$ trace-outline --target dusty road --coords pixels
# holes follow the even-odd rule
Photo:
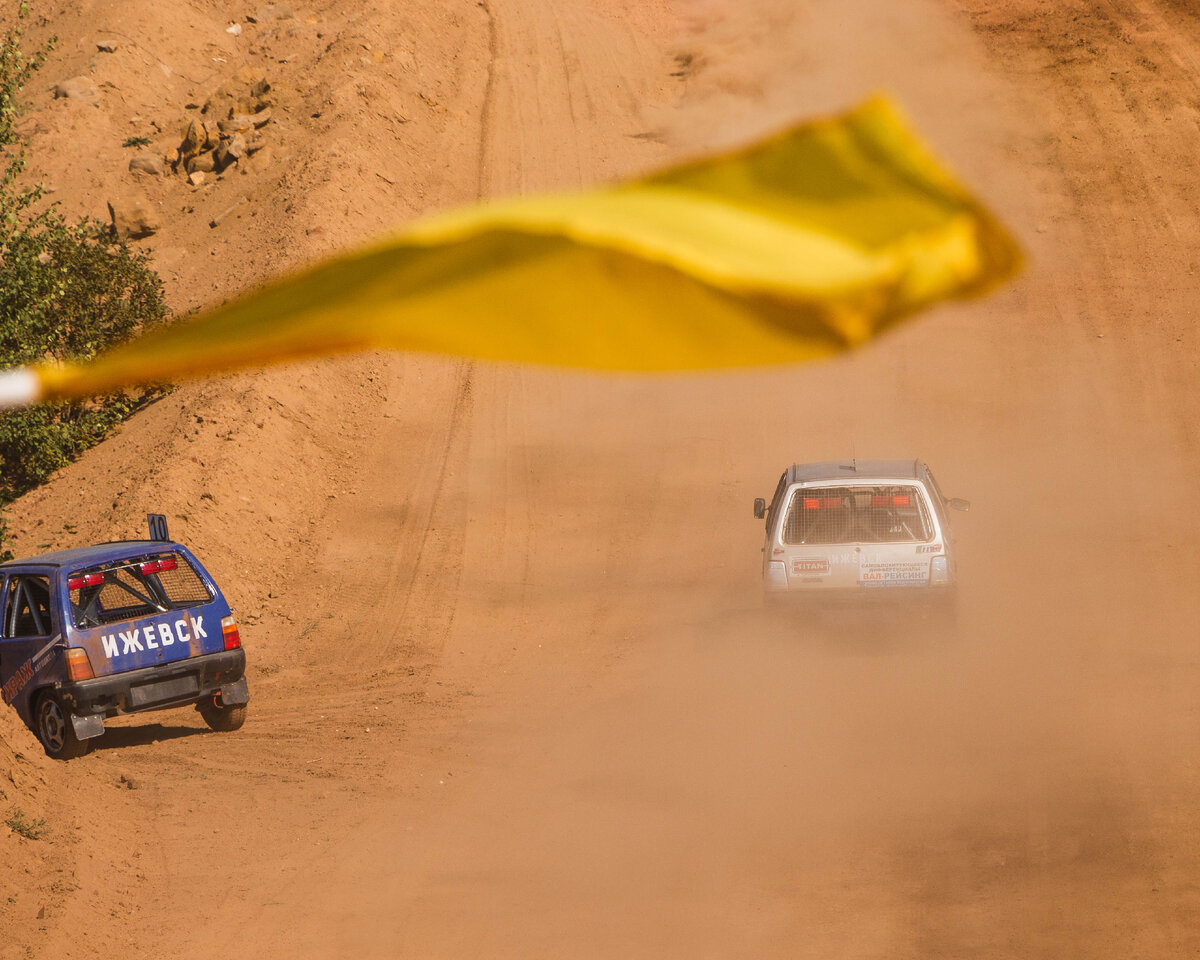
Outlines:
[[[39,855],[30,841],[4,848],[34,872],[8,878],[5,957],[252,955],[258,957],[1169,957],[1200,950],[1195,619],[1200,548],[1191,502],[1199,458],[1194,324],[1200,22],[1184,5],[1150,0],[1065,4],[852,0],[832,10],[703,5],[673,13],[654,4],[494,0],[452,15],[424,7],[365,25],[347,11],[314,11],[317,28],[385,50],[388,31],[429,30],[445,63],[413,67],[438,95],[408,166],[423,193],[398,200],[356,171],[388,157],[389,84],[350,74],[317,132],[297,123],[291,148],[308,180],[255,188],[330,221],[329,233],[302,233],[283,204],[220,241],[242,254],[228,284],[289,264],[413,211],[482,195],[587,184],[851,101],[878,86],[895,90],[941,153],[1016,227],[1032,258],[1018,284],[982,303],[941,309],[856,356],[812,368],[695,379],[600,378],[408,357],[367,357],[182,389],[23,504],[28,536],[78,517],[84,537],[131,531],[146,509],[162,505],[236,596],[253,667],[253,716],[241,733],[215,737],[188,711],[117,725],[84,761],[17,768],[63,825]],[[926,457],[949,492],[974,502],[960,527],[964,584],[960,628],[952,635],[881,625],[807,624],[766,616],[757,596],[759,529],[749,510],[788,462],[850,455]],[[158,243],[181,304],[212,296],[184,224]],[[271,255],[268,234],[292,229],[298,247]]]

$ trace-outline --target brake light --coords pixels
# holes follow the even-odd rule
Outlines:
[[[805,510],[822,509],[833,509],[842,507],[842,499],[839,497],[831,497],[827,498],[804,498],[803,502],[803,506]]]
[[[94,677],[94,673],[86,650],[82,648],[67,648],[66,653],[66,659],[68,678],[73,681],[86,680]]]
[[[85,587],[102,585],[105,582],[104,573],[90,573],[81,577],[77,577],[69,579],[68,586],[70,590],[78,590]]]
[[[892,498],[893,505],[898,506],[910,506],[910,497],[907,495],[897,495]]]
[[[173,557],[169,557],[151,561],[141,564],[139,569],[143,576],[177,569],[177,560]]]
[[[225,650],[240,648],[241,644],[238,627],[235,618],[231,615],[222,619],[221,624],[224,646]]]
[[[820,506],[820,500],[813,498],[805,498],[803,501],[803,506],[805,510],[818,509]]]

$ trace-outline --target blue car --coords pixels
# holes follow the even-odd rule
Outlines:
[[[116,542],[55,552],[0,564],[0,693],[36,735],[49,756],[63,760],[81,756],[104,730],[104,718],[194,704],[211,729],[232,732],[244,724],[249,694],[244,674],[245,660],[236,620],[215,582],[186,547],[168,539],[164,517],[151,514],[151,540]]]

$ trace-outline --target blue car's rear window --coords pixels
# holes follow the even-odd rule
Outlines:
[[[69,578],[69,591],[74,625],[78,628],[87,628],[207,603],[214,599],[206,584],[186,558],[177,551],[126,560],[73,572]]]

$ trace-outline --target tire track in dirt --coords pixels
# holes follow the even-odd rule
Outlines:
[[[533,500],[540,450],[526,441],[528,417],[560,392],[557,375],[539,375],[531,392],[521,371],[413,357],[383,362],[381,407],[366,412],[357,428],[368,444],[344,488],[333,491],[317,533],[321,546],[311,567],[284,591],[294,615],[314,625],[295,646],[294,657],[258,688],[259,720],[239,734],[239,756],[270,750],[277,788],[268,792],[257,775],[230,776],[214,746],[204,750],[220,783],[243,781],[247,814],[260,826],[237,831],[253,854],[228,895],[210,915],[187,921],[166,917],[141,939],[148,953],[159,943],[187,944],[176,955],[193,957],[238,947],[265,956],[342,954],[345,945],[333,945],[343,921],[374,905],[375,871],[390,872],[395,845],[437,807],[430,781],[452,755],[486,695],[501,685],[515,655],[536,656],[539,606],[547,602],[545,586],[531,592],[548,563],[536,560],[538,514]],[[485,107],[475,184],[485,194],[520,187],[579,186],[585,169],[594,177],[661,148],[623,141],[633,118],[593,134],[616,144],[597,168],[586,167],[563,87],[570,75],[602,91],[658,67],[626,58],[627,74],[617,77],[614,59],[581,80],[577,68],[563,65],[565,40],[546,11],[494,0],[484,12],[492,22],[494,57],[481,88]],[[177,856],[196,834],[190,825],[168,835],[167,846]],[[398,913],[381,904],[362,930]],[[613,22],[607,28],[628,45],[629,31]],[[192,890],[201,878],[189,874],[180,889]]]
[[[398,412],[385,415],[362,461],[357,488],[330,511],[326,522],[340,534],[329,540],[316,563],[318,582],[329,584],[332,604],[317,602],[315,613],[329,619],[308,653],[311,668],[333,669],[340,683],[357,688],[366,678],[395,683],[397,664],[423,663],[416,673],[423,682],[430,663],[436,661],[453,623],[466,511],[466,459],[472,428],[472,376],[470,363],[391,362],[387,366],[388,385],[383,403]],[[328,652],[331,648],[341,652],[331,665]]]
[[[494,108],[496,62],[498,54],[497,32],[494,14],[487,0],[478,3],[487,18],[487,51],[486,78],[480,106],[479,135],[479,145],[476,178],[476,198],[481,200],[487,195],[486,186],[486,175],[491,166],[490,146],[493,138],[492,119]]]
[[[1194,910],[1194,890],[1174,879],[1197,861],[1196,832],[1179,827],[1179,811],[1194,803],[1197,785],[1183,763],[1196,729],[1196,710],[1179,688],[1179,673],[1195,675],[1178,619],[1196,616],[1196,592],[1182,585],[1199,560],[1197,544],[1170,519],[1187,511],[1188,474],[1195,464],[1194,419],[1197,398],[1191,360],[1177,342],[1195,294],[1184,237],[1196,234],[1196,214],[1183,182],[1197,139],[1191,122],[1179,123],[1178,93],[1192,88],[1193,78],[1174,75],[1176,57],[1142,31],[1154,4],[1073,4],[1059,11],[1024,3],[997,8],[967,2],[997,73],[1018,83],[1013,92],[1029,117],[1015,157],[1037,182],[1031,274],[1011,298],[1042,351],[1014,369],[1013,389],[1037,391],[1036,383],[1054,384],[1049,405],[1029,410],[1023,446],[1043,451],[1037,472],[1024,472],[1019,451],[1002,472],[1027,499],[1022,524],[1039,541],[1039,577],[1013,567],[1012,593],[1031,606],[1032,617],[993,612],[1009,629],[997,641],[1012,645],[1012,664],[995,663],[997,678],[1022,657],[1031,673],[1008,677],[1013,690],[1041,690],[1064,705],[1045,732],[1059,738],[1071,730],[1073,762],[1041,776],[1023,811],[996,805],[953,817],[955,835],[939,838],[936,852],[915,843],[896,852],[896,875],[914,906],[910,930],[924,956],[976,953],[999,926],[1018,931],[1005,949],[1027,955],[1059,955],[1068,950],[1107,956],[1109,920],[1149,955],[1179,955],[1194,948],[1194,938],[1176,920]],[[1032,771],[1052,748],[1030,743],[1026,762]],[[1196,32],[1175,29],[1169,42],[1195,49]],[[1046,429],[1070,413],[1074,424],[1051,442]],[[1153,507],[1138,500],[1149,476],[1157,489]],[[1120,573],[1104,566],[1116,548],[1123,560]],[[1040,709],[1028,700],[1013,716],[1036,716]],[[1042,511],[1034,503],[1046,496],[1060,501]]]

